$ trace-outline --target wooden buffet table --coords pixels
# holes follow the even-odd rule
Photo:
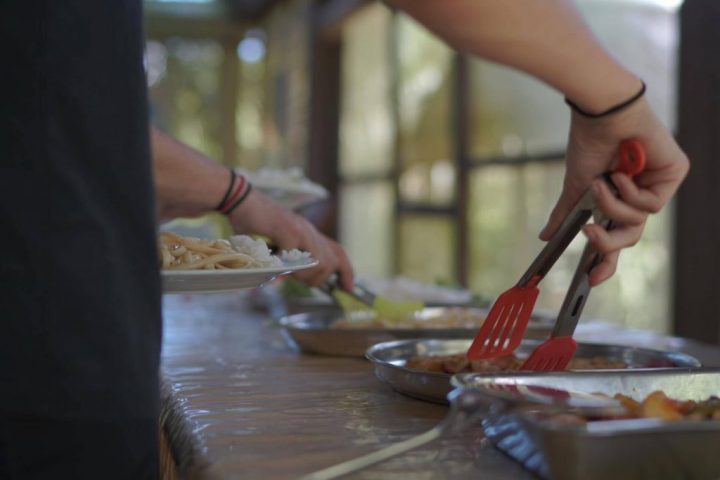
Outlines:
[[[180,472],[192,478],[211,479],[292,479],[379,449],[431,429],[445,417],[448,408],[402,396],[377,380],[369,363],[365,359],[300,355],[287,345],[281,332],[265,314],[252,311],[242,293],[204,295],[169,295],[164,297],[163,394],[161,423],[170,442]],[[480,478],[502,480],[535,478],[488,444],[478,428],[438,441],[345,478],[384,480],[411,478],[419,480]],[[720,366],[719,349],[684,342],[682,350],[695,355],[708,366]]]

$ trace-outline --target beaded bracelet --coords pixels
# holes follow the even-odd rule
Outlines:
[[[642,86],[638,92],[628,99],[600,113],[591,113],[584,110],[565,96],[565,103],[570,106],[573,111],[587,118],[599,118],[607,116],[617,112],[631,105],[643,96],[646,90],[646,84],[641,80]]]

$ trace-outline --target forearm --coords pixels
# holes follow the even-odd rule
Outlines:
[[[152,157],[157,199],[162,216],[190,216],[210,212],[217,206],[229,184],[229,174],[227,168],[175,140],[155,127],[151,127]]]
[[[311,223],[293,212],[281,206],[257,190],[247,188],[236,192],[244,192],[226,215],[234,230],[239,233],[266,235],[282,249],[298,248],[307,251],[320,262],[319,266],[297,274],[298,278],[312,285],[319,285],[333,273],[339,273],[341,285],[350,291],[354,285],[352,268],[342,247],[318,232]],[[151,128],[152,154],[155,187],[161,216],[189,216],[207,213],[215,209],[223,199],[230,183],[230,175],[227,168],[196,151],[176,141],[156,128]],[[235,186],[247,184],[236,181]]]
[[[455,48],[504,64],[515,67],[544,81],[558,90],[588,112],[601,112],[638,92],[641,85],[639,79],[613,59],[596,40],[570,0],[388,0],[387,3],[404,10]]]

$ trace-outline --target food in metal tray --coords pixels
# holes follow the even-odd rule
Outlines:
[[[379,328],[408,329],[416,329],[433,328],[437,329],[448,328],[478,328],[485,320],[487,311],[460,307],[448,307],[440,309],[428,309],[402,316],[364,315],[352,315],[334,322],[330,327],[337,329],[356,329]]]
[[[483,360],[469,360],[465,354],[460,354],[445,355],[413,356],[407,360],[405,367],[409,369],[452,374],[470,372],[485,373],[519,371],[524,361],[513,354],[493,359]],[[600,356],[585,358],[572,359],[567,369],[574,370],[615,369],[624,369],[629,367],[624,362]]]
[[[647,405],[649,411],[653,403],[663,404],[662,395],[652,393],[660,390],[669,398],[680,401],[693,401],[702,405],[697,413],[704,411],[705,406],[711,407],[720,391],[720,370],[715,368],[679,368],[561,373],[545,373],[529,372],[487,375],[471,373],[453,376],[453,385],[477,393],[483,404],[487,404],[489,398],[509,408],[505,411],[492,412],[482,420],[484,434],[495,446],[543,479],[564,480],[626,480],[689,479],[715,480],[720,478],[720,458],[717,454],[717,446],[720,435],[720,421],[697,421],[687,417],[676,422],[652,418],[572,422],[573,417],[563,416],[552,417],[552,413],[568,414],[572,409],[552,404],[544,407],[514,408],[517,404],[503,392],[493,394],[497,385],[517,385],[522,390],[532,386],[566,391],[571,394],[610,395],[620,393]]]
[[[550,416],[549,420],[566,424],[579,424],[595,421],[645,418],[655,418],[667,421],[696,420],[720,420],[720,398],[713,396],[703,401],[685,400],[679,400],[668,397],[663,391],[657,390],[652,392],[643,399],[638,401],[629,396],[617,393],[613,398],[619,401],[625,409],[625,414],[615,414],[607,416],[590,416],[577,413],[564,413]]]

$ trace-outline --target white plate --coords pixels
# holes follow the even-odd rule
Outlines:
[[[292,209],[297,209],[327,198],[330,193],[321,185],[311,181],[304,176],[301,170],[296,168],[282,169],[265,168],[255,171],[250,171],[237,167],[236,172],[245,176],[252,184],[256,188],[287,208]]]
[[[295,210],[327,198],[329,194],[312,189],[301,187],[295,188],[289,187],[262,186],[253,184],[253,186],[261,191],[282,205],[289,209]]]
[[[162,270],[161,274],[164,293],[212,293],[234,291],[238,290],[256,288],[272,280],[277,277],[317,266],[319,262],[314,259],[310,258],[282,265],[278,267],[217,270]]]

